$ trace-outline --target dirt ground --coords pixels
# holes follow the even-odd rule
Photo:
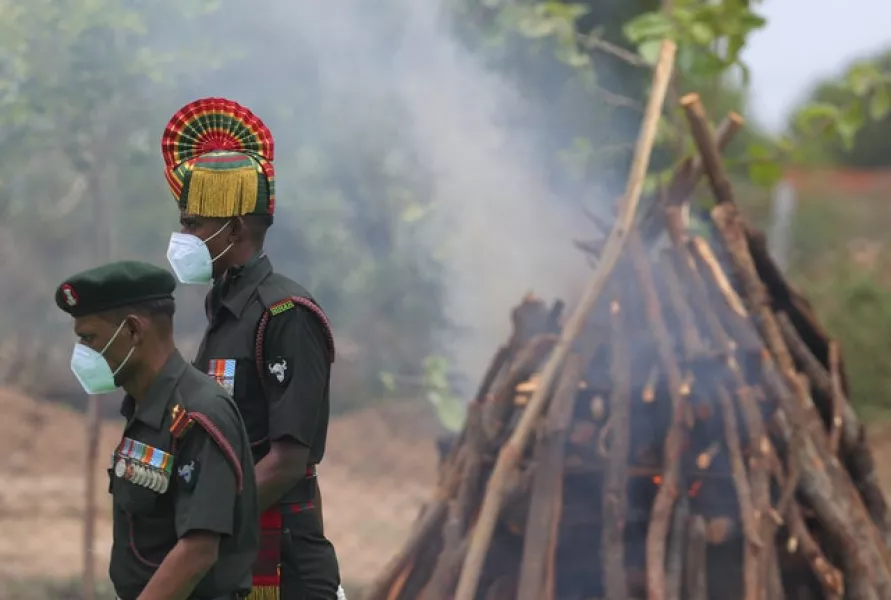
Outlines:
[[[328,453],[319,470],[324,502],[326,530],[338,550],[343,578],[355,586],[370,581],[400,546],[423,503],[428,499],[435,481],[436,452],[433,440],[437,430],[434,418],[425,405],[397,404],[369,409],[332,420],[329,432]],[[0,389],[0,582],[13,579],[52,578],[65,579],[79,576],[83,565],[82,524],[85,490],[85,423],[83,415],[54,404],[38,402],[7,389]],[[111,540],[107,469],[110,453],[119,441],[121,424],[112,422],[103,425],[96,476],[97,538],[94,547],[98,577],[104,577]]]
[[[428,499],[435,482],[436,453],[433,439],[437,430],[432,414],[424,404],[398,404],[371,408],[331,421],[328,453],[319,471],[324,497],[326,529],[338,550],[344,579],[354,586],[368,583],[400,547],[423,503]],[[35,401],[9,390],[0,390],[0,581],[36,578],[70,579],[79,575],[83,566],[82,523],[85,490],[84,483],[85,430],[83,415],[57,405]],[[104,577],[111,540],[109,500],[105,470],[109,454],[119,439],[120,423],[106,423],[102,431],[95,497],[98,505],[98,531],[94,548],[98,577]],[[891,493],[891,463],[879,459],[891,450],[891,423],[875,427],[871,435],[884,488]]]

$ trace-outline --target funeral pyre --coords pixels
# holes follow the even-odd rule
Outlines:
[[[740,214],[719,155],[742,121],[733,114],[712,134],[697,96],[682,99],[699,152],[681,165],[672,182],[633,229],[616,266],[561,367],[528,443],[515,445],[511,437],[540,381],[541,368],[561,336],[563,306],[528,297],[512,312],[513,334],[494,358],[469,409],[466,425],[440,466],[440,482],[433,500],[424,509],[409,540],[365,597],[370,600],[452,599],[467,568],[479,570],[472,597],[487,600],[595,599],[752,600],[843,598],[879,600],[891,598],[890,521],[863,427],[848,400],[848,388],[838,347],[820,326],[808,302],[790,286],[767,252],[765,240]],[[499,494],[497,519],[480,565],[470,554],[485,495]],[[707,175],[716,204],[693,229],[687,202],[703,173]],[[499,485],[490,480],[497,458],[508,453],[516,468]],[[598,244],[579,244],[596,255]]]

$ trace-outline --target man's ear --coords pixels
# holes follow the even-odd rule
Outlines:
[[[133,346],[139,345],[145,337],[146,330],[149,326],[148,320],[143,316],[136,314],[129,314],[125,319],[125,328],[129,331]]]
[[[238,241],[249,238],[250,233],[246,222],[243,216],[237,216],[232,219],[231,224],[231,228],[229,238],[229,243],[235,243]]]

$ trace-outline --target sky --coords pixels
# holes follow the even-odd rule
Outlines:
[[[848,63],[862,56],[891,47],[891,0],[767,0],[758,10],[768,20],[768,25],[762,30],[752,35],[743,59],[751,67],[751,116],[765,127],[773,131],[782,130],[791,111],[820,79],[840,73]]]

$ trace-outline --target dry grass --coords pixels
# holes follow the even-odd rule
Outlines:
[[[399,547],[420,508],[432,490],[435,476],[436,453],[433,439],[438,428],[428,407],[421,403],[396,403],[370,408],[333,420],[329,432],[329,452],[320,469],[328,534],[337,547],[345,580],[361,585],[368,581]],[[43,578],[63,580],[78,576],[82,562],[81,538],[84,490],[83,459],[85,453],[84,416],[58,405],[35,401],[8,389],[0,389],[0,532],[0,580]],[[107,493],[107,455],[119,440],[120,423],[106,423],[102,429],[100,463],[97,467],[98,533],[95,549],[99,574],[103,576],[111,542],[109,497]]]

